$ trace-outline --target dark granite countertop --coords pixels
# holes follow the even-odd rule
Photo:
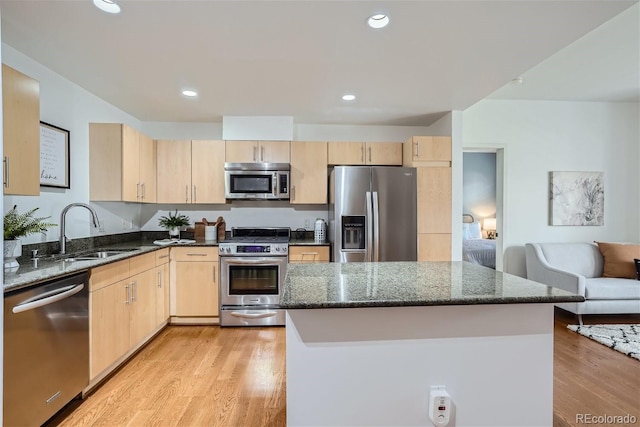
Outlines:
[[[4,271],[4,293],[78,272],[86,270],[164,248],[175,246],[218,246],[218,243],[202,241],[195,241],[195,243],[176,245],[155,245],[149,241],[141,242],[129,241],[110,245],[105,245],[91,251],[115,249],[127,249],[124,253],[93,260],[71,261],[67,259],[73,259],[74,253],[67,256],[45,256],[38,258],[36,263],[32,260],[20,261],[20,266],[16,272]]]
[[[380,307],[487,304],[536,303],[583,302],[583,297],[563,290],[466,262],[401,262],[289,264],[280,304],[285,309]]]
[[[309,238],[301,239],[296,239],[292,237],[289,242],[289,245],[294,246],[330,246],[330,242],[325,242],[319,243],[314,241],[313,237]]]

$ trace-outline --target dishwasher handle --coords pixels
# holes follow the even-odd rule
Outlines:
[[[48,305],[63,300],[76,294],[83,290],[85,285],[82,283],[80,284],[74,284],[57,289],[27,300],[24,302],[13,307],[12,312],[16,314]]]

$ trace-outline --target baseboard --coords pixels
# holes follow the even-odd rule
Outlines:
[[[175,316],[171,316],[169,320],[169,325],[219,325],[220,323],[219,317],[189,317]]]

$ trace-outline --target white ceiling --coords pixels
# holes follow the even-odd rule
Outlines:
[[[583,1],[287,1],[192,1],[118,0],[123,12],[113,16],[97,10],[90,0],[56,1],[0,0],[2,41],[142,121],[193,122],[221,122],[223,116],[293,116],[295,123],[408,125],[427,126],[447,111],[465,109],[484,98],[547,99],[639,102],[639,6],[637,0]],[[389,14],[392,23],[385,30],[372,30],[365,25],[366,18],[377,11]],[[199,91],[197,99],[186,99],[179,92],[188,87]],[[351,103],[339,99],[345,93],[355,93],[358,98]],[[506,84],[518,76],[525,77],[522,86]]]

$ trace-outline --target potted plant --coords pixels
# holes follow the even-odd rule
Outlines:
[[[182,214],[178,214],[177,208],[174,215],[170,211],[168,216],[161,216],[159,219],[159,225],[165,228],[169,231],[170,238],[177,239],[179,238],[180,231],[180,227],[187,226],[190,224],[190,218]]]
[[[4,263],[4,268],[9,270],[18,269],[19,265],[16,258],[22,255],[22,246],[20,238],[39,232],[44,234],[49,228],[58,224],[45,222],[51,217],[34,217],[34,213],[40,208],[34,208],[20,215],[17,210],[17,204],[4,215],[4,245],[3,249]]]

